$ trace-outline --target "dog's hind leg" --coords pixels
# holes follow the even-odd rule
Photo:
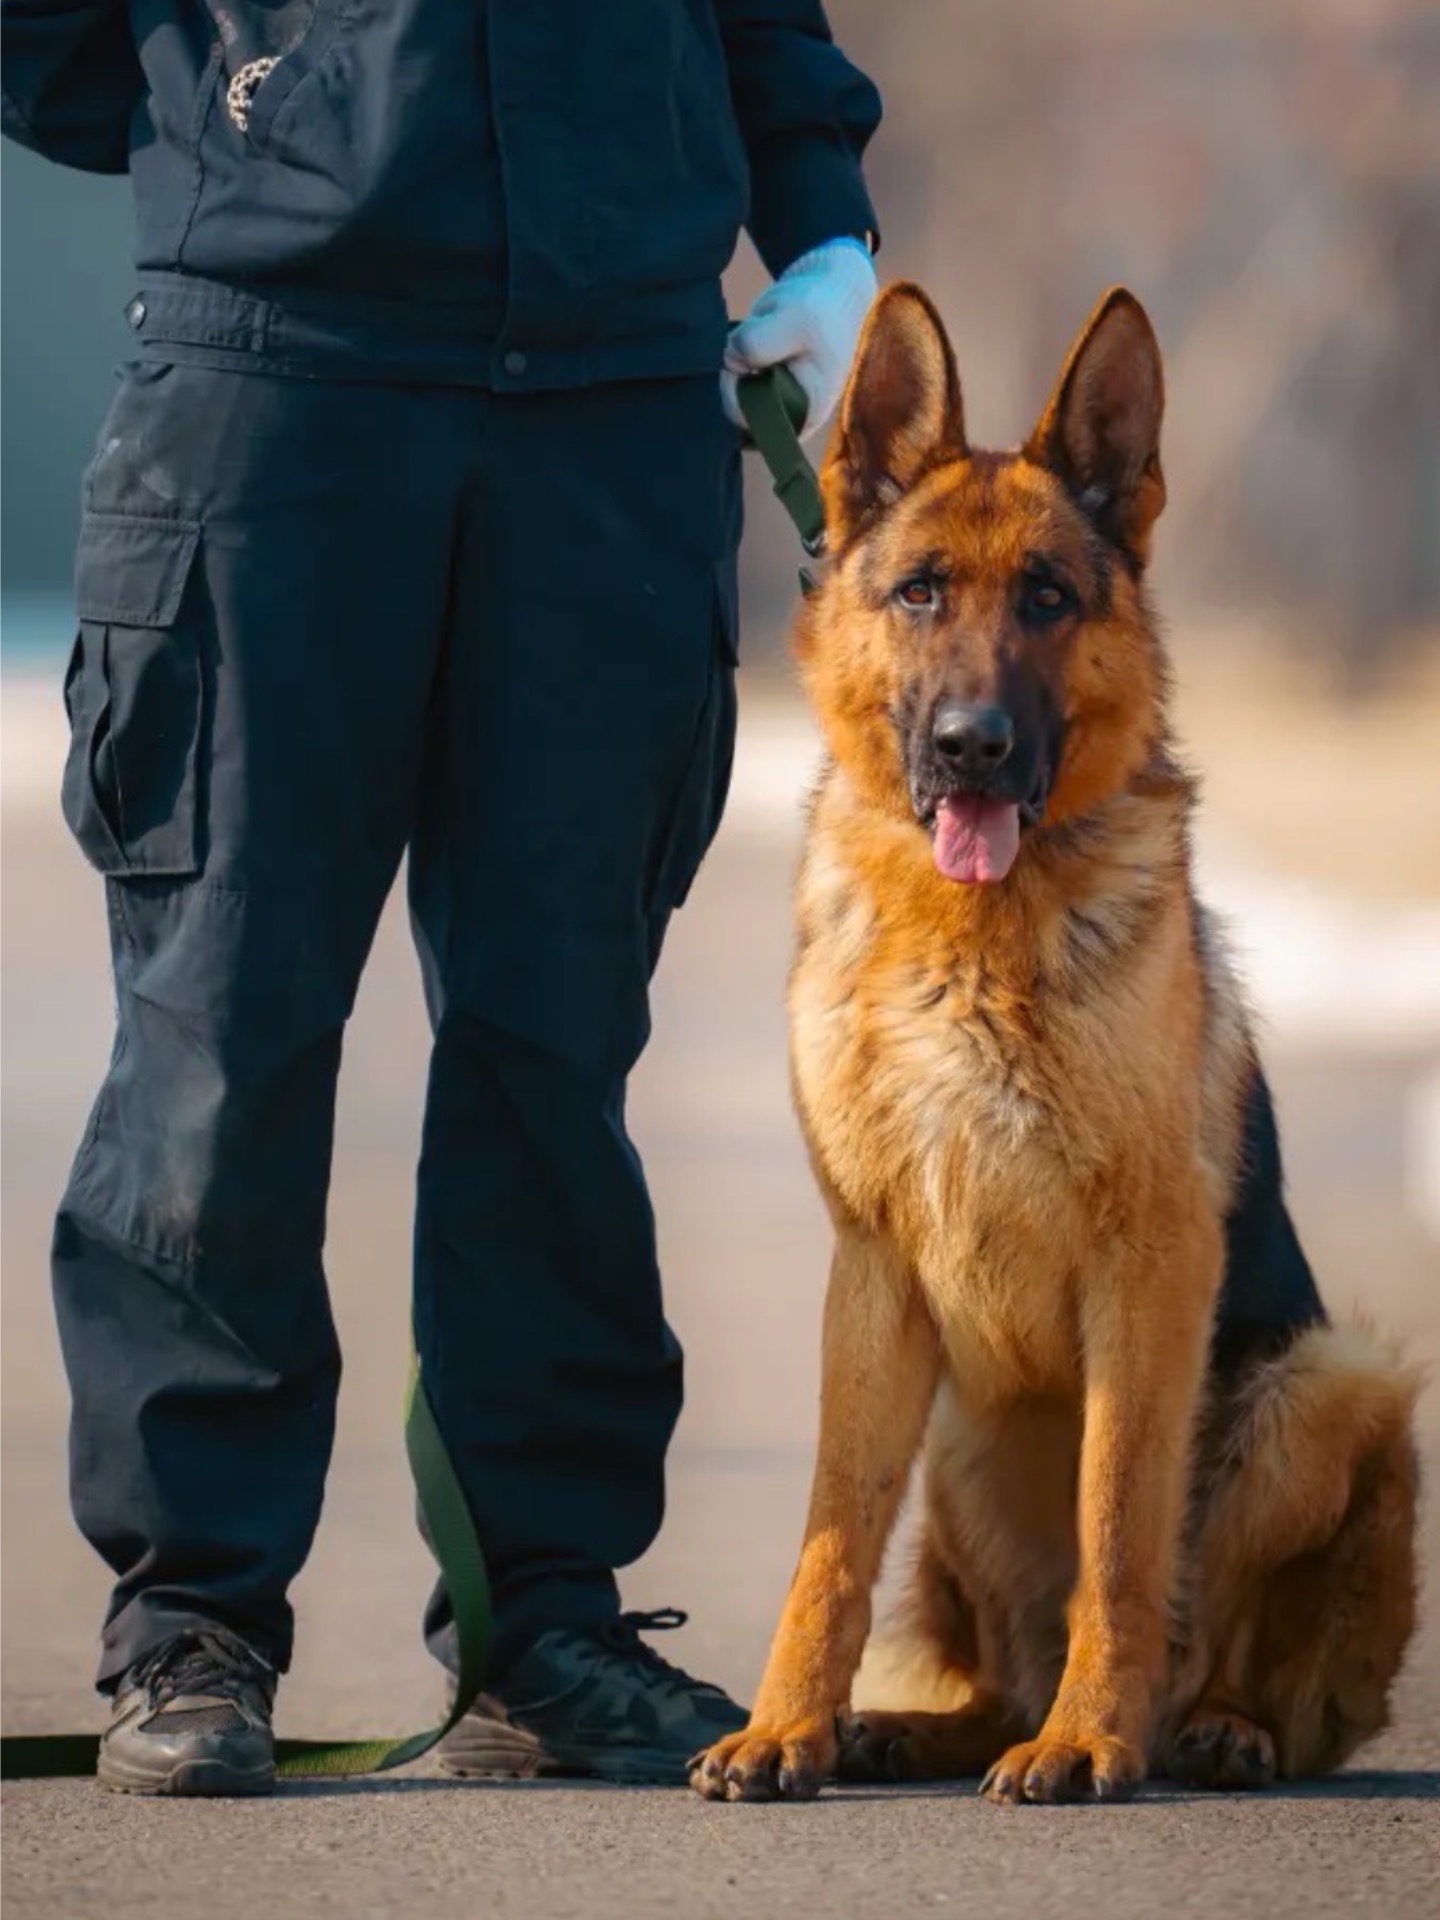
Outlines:
[[[1213,1653],[1197,1704],[1173,1726],[1160,1765],[1171,1777],[1201,1786],[1242,1787],[1331,1771],[1387,1723],[1389,1691],[1414,1627],[1416,1601],[1415,1536],[1418,1471],[1411,1424],[1418,1379],[1366,1332],[1319,1326],[1302,1334],[1284,1357],[1257,1366],[1236,1399],[1222,1459],[1201,1522],[1197,1554],[1196,1635]]]
[[[1254,1639],[1254,1615],[1237,1623],[1198,1703],[1187,1713],[1165,1747],[1163,1771],[1177,1783],[1216,1790],[1254,1790],[1272,1785],[1277,1771],[1274,1740],[1241,1703],[1246,1697],[1249,1662]]]

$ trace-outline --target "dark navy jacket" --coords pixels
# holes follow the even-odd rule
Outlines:
[[[820,0],[2,0],[4,132],[53,160],[97,172],[130,172],[137,206],[141,292],[129,311],[146,355],[320,371],[330,368],[473,380],[508,390],[701,371],[718,366],[725,328],[719,281],[743,224],[774,274],[822,240],[875,229],[859,158],[880,117],[877,92],[833,45]],[[275,62],[235,113],[227,105],[235,76],[262,58]]]

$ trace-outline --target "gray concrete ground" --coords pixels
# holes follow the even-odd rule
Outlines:
[[[1003,1916],[1095,1907],[1114,1917],[1196,1913],[1410,1916],[1440,1908],[1440,1635],[1432,1606],[1397,1695],[1395,1726],[1354,1771],[1319,1789],[1216,1801],[1153,1790],[1129,1807],[999,1811],[962,1790],[834,1793],[805,1808],[712,1808],[685,1794],[554,1785],[483,1787],[433,1777],[293,1787],[265,1804],[150,1804],[108,1799],[86,1783],[26,1783],[4,1791],[4,1894],[15,1918],[288,1914],[561,1916],[878,1915],[944,1911]],[[799,1539],[814,1428],[817,1326],[828,1239],[787,1103],[782,997],[794,831],[741,804],[671,940],[656,998],[656,1040],[635,1092],[634,1123],[653,1178],[674,1319],[689,1351],[687,1408],[675,1447],[666,1532],[624,1584],[629,1605],[685,1605],[693,1619],[663,1650],[747,1695],[753,1689]],[[44,1272],[48,1217],[108,1047],[99,889],[67,844],[46,786],[16,792],[7,774],[4,834],[4,1568],[4,1722],[7,1732],[99,1724],[88,1682],[105,1578],[69,1524],[64,1483],[65,1400]],[[281,1729],[339,1735],[407,1729],[435,1708],[437,1693],[416,1629],[429,1571],[414,1532],[398,1427],[405,1368],[409,1201],[426,1046],[403,916],[390,912],[347,1048],[328,1256],[348,1362],[338,1450],[320,1541],[299,1588],[299,1663],[281,1698]],[[1436,1063],[1422,1040],[1358,1052],[1319,1037],[1273,1056],[1296,1206],[1333,1305],[1360,1303],[1429,1358],[1440,1356],[1440,1268],[1402,1179],[1414,1092]],[[1437,1458],[1436,1395],[1425,1403],[1424,1449]],[[1433,1504],[1424,1523],[1432,1563],[1440,1538]]]

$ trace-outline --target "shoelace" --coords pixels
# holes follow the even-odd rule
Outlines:
[[[653,1611],[627,1610],[599,1630],[599,1638],[609,1651],[623,1658],[635,1660],[670,1685],[687,1691],[709,1693],[724,1697],[724,1690],[714,1683],[698,1680],[668,1661],[655,1649],[639,1637],[643,1633],[675,1630],[688,1624],[688,1613],[676,1607],[665,1607]]]
[[[144,1688],[156,1708],[188,1692],[235,1698],[243,1685],[258,1683],[268,1689],[272,1675],[268,1665],[248,1646],[220,1630],[196,1630],[161,1645],[135,1665],[134,1682]]]

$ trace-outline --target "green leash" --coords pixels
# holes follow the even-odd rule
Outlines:
[[[752,442],[770,471],[776,496],[796,528],[805,551],[814,558],[822,552],[824,540],[824,505],[816,473],[802,448],[799,437],[807,409],[805,395],[789,369],[783,366],[741,379],[737,387],[737,400]],[[814,579],[802,569],[800,578],[803,591],[813,591]]]
[[[417,1361],[412,1371],[405,1414],[405,1442],[421,1512],[453,1608],[459,1669],[453,1702],[443,1723],[427,1731],[404,1737],[332,1742],[286,1738],[276,1742],[277,1775],[282,1779],[349,1776],[388,1771],[408,1764],[428,1753],[463,1718],[480,1691],[487,1660],[491,1629],[491,1602],[484,1560],[474,1522],[424,1391]],[[807,409],[804,393],[788,369],[781,367],[740,380],[736,395],[752,441],[771,473],[775,492],[810,555],[817,556],[823,548],[824,510],[817,477],[798,440]],[[99,1735],[4,1736],[0,1741],[0,1780],[94,1776],[100,1744]],[[801,588],[812,592],[814,580],[802,569]]]
[[[405,1415],[405,1442],[421,1512],[453,1608],[459,1668],[453,1702],[445,1721],[430,1730],[405,1737],[334,1742],[285,1738],[276,1742],[277,1775],[283,1779],[347,1776],[387,1771],[407,1765],[431,1750],[466,1713],[480,1690],[487,1659],[491,1625],[490,1594],[482,1551],[468,1505],[441,1437],[415,1363],[412,1371]],[[0,1742],[0,1777],[6,1780],[92,1776],[96,1769],[99,1735],[6,1736]]]

